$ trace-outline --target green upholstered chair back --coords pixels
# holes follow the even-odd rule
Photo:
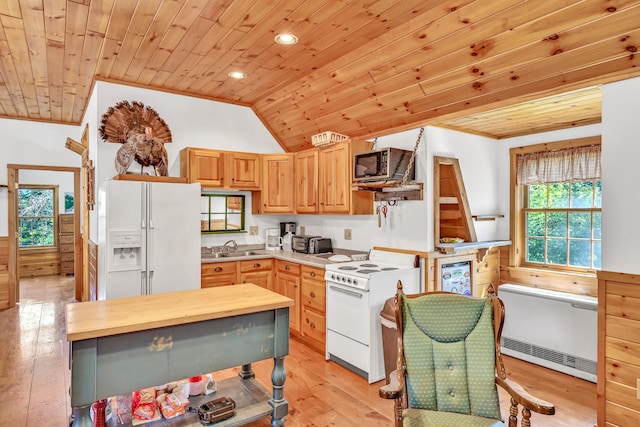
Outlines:
[[[438,293],[413,298],[403,297],[401,303],[403,320],[402,329],[408,403],[410,408],[461,413],[501,420],[499,400],[495,379],[495,339],[493,323],[493,304],[489,298],[475,298],[454,294]]]

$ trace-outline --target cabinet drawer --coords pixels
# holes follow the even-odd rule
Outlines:
[[[300,275],[301,268],[301,264],[289,262],[285,261],[279,260],[277,262],[277,269],[280,271],[288,273],[294,275]]]
[[[319,268],[303,265],[301,271],[302,276],[303,280],[311,280],[323,283],[325,282],[324,276],[325,272],[325,269]]]
[[[73,271],[74,265],[73,261],[69,261],[71,262],[61,262],[61,270],[62,272]]]
[[[207,276],[202,276],[201,281],[201,288],[215,287],[220,286],[227,286],[236,284],[236,276],[235,272],[233,273],[218,274]]]
[[[68,244],[73,244],[74,242],[74,235],[72,234],[63,234],[65,235],[60,235],[60,243],[61,245]]]
[[[73,233],[74,231],[74,224],[61,224],[60,227],[60,233]]]
[[[323,343],[325,342],[326,330],[326,320],[324,316],[313,311],[309,310],[305,308],[302,314],[303,317],[302,322],[302,331],[303,335]]]
[[[258,259],[256,260],[252,260],[240,261],[239,264],[240,273],[245,273],[255,271],[267,271],[272,270],[273,266],[273,259]]]
[[[65,252],[65,253],[69,252],[73,253],[74,249],[74,245],[72,244],[63,244],[61,245],[60,246],[60,251],[61,253]]]
[[[201,264],[201,273],[204,277],[204,275],[210,275],[214,274],[215,275],[227,273],[231,273],[236,274],[236,265],[235,261],[233,262],[229,262],[211,263]]]
[[[303,277],[302,284],[302,304],[307,307],[311,308],[322,313],[325,313],[326,295],[326,288],[324,283],[306,280]]]
[[[74,260],[74,254],[75,253],[71,252],[60,253],[60,261],[63,262],[69,262],[69,261],[73,262]]]
[[[69,224],[73,225],[74,221],[74,219],[73,215],[69,214],[62,214],[64,215],[59,215],[59,220],[60,224]]]

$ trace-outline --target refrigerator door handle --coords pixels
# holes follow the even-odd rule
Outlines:
[[[143,183],[143,185],[141,185],[141,199],[142,203],[140,204],[141,214],[141,227],[143,230],[146,229],[146,216],[147,196],[146,187]]]
[[[153,280],[154,272],[152,269],[149,273],[148,292],[149,295],[153,293]]]
[[[154,229],[153,218],[153,212],[152,205],[153,207],[152,199],[153,195],[152,192],[153,186],[149,184],[147,193],[148,197],[147,204],[148,214],[149,228],[150,230]]]
[[[142,270],[144,271],[141,271],[141,290],[140,295],[145,295],[146,293],[146,271]]]

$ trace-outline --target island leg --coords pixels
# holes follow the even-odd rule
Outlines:
[[[240,378],[244,380],[247,379],[251,378],[255,378],[255,374],[252,369],[251,364],[244,364],[246,365],[242,365],[242,369],[238,374]]]
[[[272,372],[272,377],[273,396],[269,403],[273,408],[271,425],[274,427],[279,427],[284,426],[284,418],[288,413],[288,403],[284,397],[284,385],[286,378],[286,373],[284,369],[284,357],[276,357],[274,360],[274,368]]]

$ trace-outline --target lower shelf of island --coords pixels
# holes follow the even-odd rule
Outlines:
[[[242,379],[238,376],[217,382],[217,392],[207,395],[190,396],[190,406],[195,408],[208,401],[223,397],[230,397],[236,403],[235,413],[233,417],[214,423],[209,424],[201,423],[197,413],[188,411],[184,414],[169,420],[162,418],[152,421],[144,421],[136,420],[132,423],[131,409],[117,416],[117,408],[108,423],[109,427],[131,426],[160,427],[192,427],[206,425],[218,427],[230,427],[243,425],[269,415],[274,411],[268,402],[271,398],[270,391],[254,378]]]

